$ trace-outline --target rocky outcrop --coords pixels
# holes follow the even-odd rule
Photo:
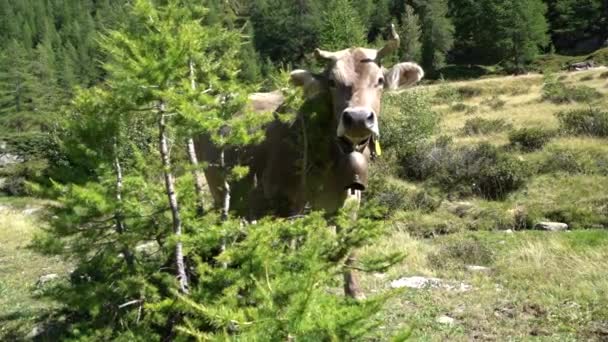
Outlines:
[[[565,223],[555,222],[540,222],[535,225],[535,229],[539,230],[557,232],[564,231],[568,230],[569,226]]]

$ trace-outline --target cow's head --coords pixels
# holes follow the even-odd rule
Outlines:
[[[345,139],[353,145],[357,145],[369,140],[370,136],[379,136],[378,119],[381,107],[381,98],[384,89],[392,90],[412,85],[419,81],[424,75],[422,68],[417,64],[408,62],[396,64],[389,70],[380,65],[382,58],[396,50],[399,45],[399,38],[393,25],[391,29],[392,37],[382,49],[353,48],[334,52],[330,52],[317,49],[314,55],[326,63],[326,67],[323,73],[315,74],[305,70],[296,70],[291,73],[292,82],[296,85],[304,87],[307,96],[311,96],[321,93],[330,93],[332,102],[336,135],[341,139]]]

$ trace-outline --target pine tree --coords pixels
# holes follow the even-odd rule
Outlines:
[[[350,0],[336,0],[328,3],[324,10],[321,24],[319,41],[321,49],[333,51],[341,50],[349,47],[364,46],[366,42],[366,28],[362,23],[358,14],[352,6]]]
[[[575,51],[576,44],[582,40],[597,37],[605,37],[606,31],[605,24],[608,17],[608,5],[605,1],[599,0],[547,0],[548,10],[547,17],[549,21],[554,44],[560,51],[577,53],[589,51]]]
[[[413,7],[406,5],[405,10],[401,18],[401,24],[399,28],[399,34],[401,39],[401,43],[399,51],[401,61],[413,61],[420,62],[421,58],[421,45],[420,41],[421,37],[421,29],[419,17],[414,11]]]
[[[448,15],[448,5],[447,0],[430,0],[428,1],[416,1],[422,15],[422,66],[431,74],[436,72],[445,65],[447,54],[453,45],[454,27]]]
[[[540,48],[548,44],[549,38],[547,34],[548,28],[547,22],[544,16],[546,12],[546,7],[541,0],[518,0],[507,3],[497,0],[484,3],[482,8],[486,14],[484,18],[485,24],[495,28],[490,31],[484,32],[482,43],[489,53],[497,56],[497,61],[501,62],[511,70],[520,69],[533,60]]]
[[[276,63],[294,63],[301,60],[318,46],[320,22],[322,15],[322,5],[326,2],[319,0],[304,0],[293,2],[278,0],[256,0],[251,5],[250,16],[254,31],[254,44],[263,59],[268,58]]]

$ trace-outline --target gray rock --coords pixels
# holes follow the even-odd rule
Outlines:
[[[0,154],[0,167],[4,167],[9,166],[15,164],[21,163],[25,160],[20,156],[14,154],[6,153],[4,154]]]
[[[441,316],[436,319],[436,322],[441,324],[448,325],[453,325],[457,322],[456,321],[454,318],[447,316]]]
[[[465,267],[467,271],[474,272],[489,272],[491,269],[487,267],[483,266],[473,265],[466,265]]]
[[[438,288],[441,284],[441,280],[437,278],[430,278],[418,276],[411,277],[406,277],[398,279],[390,283],[391,288],[404,288],[404,287],[417,289],[428,288]]]
[[[464,292],[471,290],[473,286],[463,283],[451,283],[437,278],[416,276],[410,277],[405,277],[395,280],[390,283],[390,287],[395,289],[398,288],[429,289],[435,289],[433,288],[441,289],[449,291]]]
[[[32,328],[32,329],[25,337],[26,340],[32,340],[39,336],[44,332],[44,328],[42,326],[38,325],[37,325]]]
[[[451,202],[446,204],[446,210],[451,213],[457,216],[462,217],[463,217],[475,207],[472,203],[464,201],[460,201],[462,202]]]
[[[27,216],[32,215],[41,210],[43,209],[40,207],[32,207],[34,208],[29,208],[22,211],[23,214]]]
[[[554,232],[565,231],[569,228],[567,224],[558,222],[540,222],[535,225],[535,229],[539,230],[550,231]]]
[[[57,274],[51,273],[53,274],[49,274],[41,276],[38,280],[36,284],[37,287],[39,287],[43,286],[48,283],[59,278],[59,275]]]

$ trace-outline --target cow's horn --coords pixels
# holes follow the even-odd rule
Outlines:
[[[400,38],[396,31],[394,24],[391,24],[390,31],[391,29],[391,37],[386,43],[384,47],[378,51],[377,58],[379,60],[397,50],[400,44]]]
[[[314,54],[317,59],[319,59],[327,61],[333,61],[337,60],[337,56],[336,53],[329,51],[325,51],[317,48],[316,50],[315,48]]]

